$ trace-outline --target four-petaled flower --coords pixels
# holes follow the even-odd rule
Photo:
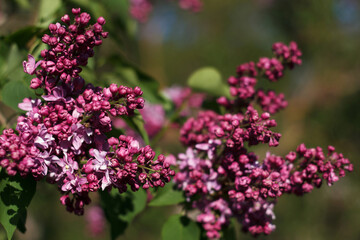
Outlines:
[[[31,55],[29,53],[28,57],[28,61],[23,61],[23,64],[24,72],[28,74],[32,75],[34,74],[37,67],[41,64],[42,60],[41,60],[36,63],[35,58]]]

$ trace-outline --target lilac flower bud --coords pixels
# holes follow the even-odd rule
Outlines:
[[[86,39],[84,35],[78,35],[76,38],[76,42],[81,45],[85,43],[86,41]]]
[[[65,23],[65,24],[69,24],[70,23],[70,19],[69,15],[65,14],[62,18],[61,16],[61,21]]]
[[[30,88],[35,89],[39,88],[40,87],[42,83],[40,79],[36,78],[33,78],[31,81]]]
[[[75,15],[79,15],[81,10],[80,8],[72,8],[72,13]]]
[[[80,14],[80,23],[83,25],[89,24],[87,23],[89,22],[91,18],[90,14],[84,12]]]
[[[49,30],[52,32],[56,32],[57,30],[57,26],[54,24],[50,24],[49,26]]]
[[[99,25],[104,25],[106,22],[104,18],[103,17],[99,17],[97,20],[97,23],[101,24]]]

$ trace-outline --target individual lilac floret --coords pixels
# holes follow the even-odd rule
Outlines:
[[[29,53],[28,57],[28,61],[23,61],[23,64],[24,72],[30,75],[33,75],[35,73],[36,69],[41,63],[42,62],[41,60],[36,63],[35,58],[31,55]]]

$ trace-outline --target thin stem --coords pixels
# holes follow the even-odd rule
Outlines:
[[[142,165],[138,165],[139,168],[142,168],[146,170],[156,172],[160,172],[153,169],[146,167]]]

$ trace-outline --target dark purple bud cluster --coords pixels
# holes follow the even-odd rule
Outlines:
[[[291,41],[288,47],[285,43],[278,42],[272,45],[273,52],[277,58],[281,59],[283,65],[288,67],[291,69],[295,67],[295,65],[301,65],[302,61],[300,58],[302,55],[301,51],[299,50],[297,45],[296,42]]]
[[[288,103],[285,99],[285,97],[283,93],[281,93],[277,95],[274,91],[270,90],[265,93],[263,90],[258,90],[257,93],[257,103],[260,105],[263,110],[268,112],[272,114],[274,114],[287,107]]]
[[[217,239],[221,237],[221,229],[229,224],[230,217],[235,217],[242,225],[243,230],[255,236],[262,234],[270,234],[275,228],[273,221],[275,217],[273,210],[278,198],[285,193],[301,195],[312,191],[314,187],[320,187],[323,181],[331,185],[345,175],[345,171],[353,171],[353,165],[342,154],[336,153],[334,148],[329,145],[327,156],[320,147],[307,149],[304,144],[299,145],[296,152],[290,152],[285,158],[267,153],[265,159],[260,161],[256,154],[248,150],[249,146],[261,143],[276,147],[282,134],[272,132],[269,128],[276,127],[276,122],[269,116],[287,105],[283,94],[276,95],[273,91],[254,90],[259,72],[271,80],[276,79],[281,76],[284,66],[290,67],[301,62],[298,58],[301,54],[295,43],[291,43],[289,47],[277,42],[274,46],[274,52],[279,59],[274,59],[261,58],[258,64],[250,62],[239,66],[237,70],[238,77],[229,77],[230,92],[234,99],[230,101],[224,97],[219,98],[218,102],[227,107],[231,113],[219,114],[212,111],[201,111],[197,117],[188,119],[183,126],[180,132],[180,140],[187,148],[186,153],[179,154],[178,159],[179,172],[175,176],[174,180],[177,185],[184,193],[190,203],[191,208],[201,210],[196,220],[202,224],[208,238]],[[259,114],[250,103],[256,98],[264,112]]]
[[[296,65],[301,65],[301,52],[297,47],[296,42],[291,42],[289,46],[279,42],[273,45],[273,51],[275,58],[262,57],[256,64],[254,62],[244,63],[237,68],[237,77],[232,76],[227,80],[230,87],[230,94],[233,98],[228,100],[225,96],[218,98],[218,103],[234,113],[246,111],[247,106],[252,102],[256,102],[261,106],[262,110],[273,114],[286,107],[287,106],[287,102],[282,94],[277,95],[274,91],[265,91],[261,89],[257,89],[256,86],[259,77],[264,77],[268,79],[272,82],[275,82],[283,76],[285,68],[287,67],[291,69]]]
[[[89,118],[87,122],[92,126],[96,133],[111,131],[111,117],[122,116],[133,116],[135,109],[143,109],[145,101],[141,96],[143,93],[139,87],[132,88],[124,86],[118,86],[115,84],[111,84],[109,88],[105,88],[95,87],[91,85],[87,86],[83,93],[76,98],[76,108],[77,112],[84,114],[84,118]]]
[[[50,24],[49,29],[52,36],[44,35],[43,42],[49,45],[49,50],[43,50],[41,54],[43,60],[36,63],[35,59],[30,54],[28,62],[23,63],[25,72],[31,75],[35,73],[37,77],[31,81],[31,88],[44,88],[43,101],[39,99],[32,100],[26,98],[19,104],[19,108],[26,111],[26,116],[19,116],[16,131],[7,128],[0,137],[0,165],[8,174],[13,176],[18,173],[22,176],[32,175],[36,179],[46,178],[49,183],[56,184],[62,194],[61,203],[66,206],[67,210],[78,215],[84,214],[84,206],[90,203],[88,193],[100,190],[109,190],[114,187],[121,192],[126,191],[128,184],[134,192],[141,187],[145,189],[152,187],[163,187],[175,173],[164,160],[164,156],[160,155],[155,159],[155,152],[148,146],[140,148],[139,143],[131,137],[121,136],[117,139],[113,138],[107,139],[105,133],[111,130],[111,117],[133,115],[135,110],[144,108],[143,93],[139,87],[132,88],[112,84],[107,88],[95,87],[89,83],[85,88],[85,81],[79,75],[82,66],[86,66],[88,58],[94,56],[93,48],[101,44],[103,38],[107,37],[107,33],[103,32],[104,18],[100,17],[94,25],[87,25],[91,19],[89,13],[81,13],[79,9],[72,9],[75,19],[72,24],[69,15],[62,16],[62,20],[65,25],[58,24]],[[41,66],[41,70],[36,70],[37,66]]]
[[[42,61],[40,65],[41,69],[35,72],[36,73],[36,77],[31,82],[30,87],[34,89],[45,87],[46,91],[50,91],[56,86],[58,82],[62,82],[68,85],[76,88],[76,83],[80,78],[79,74],[82,70],[81,67],[87,65],[88,59],[94,55],[93,48],[102,44],[102,39],[107,37],[108,33],[103,31],[103,26],[105,23],[104,17],[99,17],[97,21],[94,25],[89,25],[91,18],[89,14],[85,12],[81,13],[79,9],[73,9],[72,13],[75,15],[74,22],[71,23],[70,17],[66,15],[61,18],[63,25],[59,23],[49,25],[50,35],[46,34],[42,37],[42,42],[48,45],[50,49],[46,49],[41,52]],[[27,72],[31,74],[34,72]]]
[[[275,82],[280,78],[283,76],[283,72],[284,68],[282,64],[278,59],[274,58],[268,59],[270,58],[263,57],[261,58],[260,58],[258,63],[257,64],[257,68],[264,73],[264,76],[270,80],[270,81]]]
[[[209,111],[200,112],[197,118],[191,118],[187,120],[180,131],[180,140],[184,145],[192,147],[199,143],[209,142],[209,140],[220,139],[229,147],[233,147],[238,145],[242,147],[246,141],[250,145],[256,145],[260,143],[266,143],[270,146],[277,146],[280,138],[281,134],[272,132],[269,129],[276,126],[276,121],[272,119],[270,121],[270,114],[265,112],[260,117],[258,113],[252,106],[249,106],[245,114],[231,114],[219,115],[215,112]]]

